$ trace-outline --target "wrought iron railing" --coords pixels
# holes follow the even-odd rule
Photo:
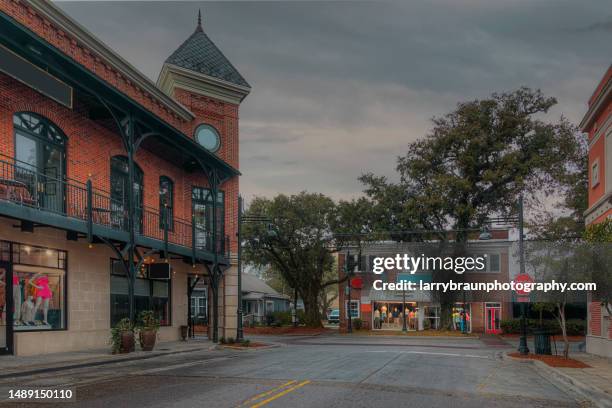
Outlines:
[[[0,200],[6,201],[71,218],[82,220],[91,225],[97,225],[120,231],[128,231],[129,215],[127,202],[112,198],[110,193],[98,188],[94,188],[90,181],[85,183],[67,178],[58,178],[53,171],[45,171],[30,164],[19,161],[11,157],[0,154]],[[148,207],[135,209],[135,234],[186,247],[213,252],[226,256],[229,250],[228,237],[219,236],[215,245],[213,241],[212,233],[197,223],[172,216],[164,215],[167,211],[164,207],[160,210]]]

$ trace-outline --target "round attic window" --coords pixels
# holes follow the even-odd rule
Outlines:
[[[209,125],[205,124],[201,124],[196,128],[195,133],[195,138],[198,143],[209,151],[214,152],[218,151],[220,147],[220,138],[219,134],[215,128]]]

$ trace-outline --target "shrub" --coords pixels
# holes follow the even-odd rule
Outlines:
[[[242,341],[242,345],[246,347],[249,347],[250,345],[250,340],[246,339]]]
[[[151,330],[158,331],[160,326],[160,321],[156,317],[154,311],[150,310],[146,310],[148,311],[143,311],[139,313],[137,323],[137,328],[140,330]]]
[[[352,323],[353,327],[357,330],[359,330],[363,327],[363,323],[362,319],[358,318],[354,318],[353,320],[352,318]]]
[[[534,330],[543,329],[553,335],[561,335],[561,328],[556,320],[547,319],[543,320],[541,325],[538,319],[526,319],[527,333],[533,333]],[[567,335],[584,335],[586,327],[585,321],[583,320],[572,319],[566,321]],[[520,334],[520,318],[512,319],[502,320],[500,324],[504,333],[509,334]]]
[[[221,336],[223,337],[220,337],[219,342],[221,344],[226,344],[226,340],[225,337]]]
[[[232,337],[228,337],[226,341],[227,341],[228,344],[234,344],[235,342],[234,338]]]
[[[287,326],[292,324],[292,319],[291,321],[292,316],[291,311],[287,311],[283,312],[282,311],[278,311],[272,313],[273,320],[275,325],[278,324],[278,325]]]
[[[566,327],[568,335],[582,335],[586,334],[586,321],[582,320],[573,319],[571,320],[566,321]]]

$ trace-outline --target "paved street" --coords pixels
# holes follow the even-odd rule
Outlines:
[[[322,336],[312,337],[288,337],[256,339],[277,343],[279,347],[262,350],[236,351],[232,350],[204,351],[165,356],[152,359],[76,369],[0,381],[1,396],[5,399],[9,388],[72,385],[76,387],[77,403],[68,405],[78,407],[108,407],[131,406],[166,407],[376,407],[399,406],[424,407],[444,406],[463,407],[565,407],[582,406],[576,397],[558,388],[540,375],[528,364],[500,359],[501,350],[508,350],[498,343],[486,344],[477,339],[454,339]],[[30,406],[41,407],[45,404],[35,403]]]

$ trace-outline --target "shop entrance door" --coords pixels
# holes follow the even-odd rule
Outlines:
[[[0,354],[8,354],[12,353],[12,312],[13,308],[11,306],[12,303],[9,298],[13,294],[8,291],[12,291],[13,285],[8,286],[9,280],[9,271],[8,264],[4,263],[0,263]]]
[[[501,329],[500,325],[501,319],[501,305],[498,303],[487,303],[485,306],[485,332],[488,334],[497,334],[501,333]]]

